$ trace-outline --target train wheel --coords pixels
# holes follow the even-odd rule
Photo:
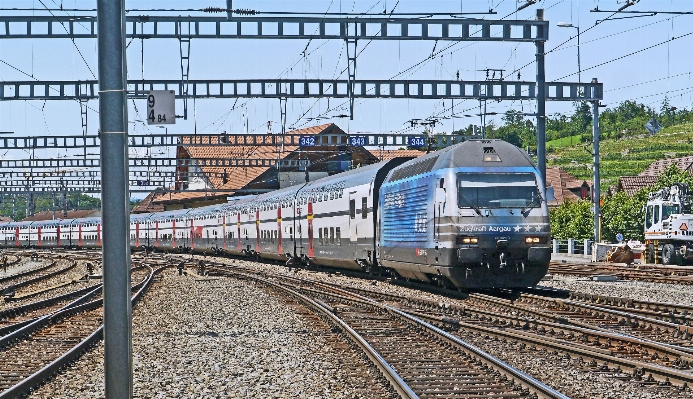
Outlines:
[[[676,251],[673,245],[671,244],[666,244],[663,246],[662,253],[662,262],[667,265],[677,264],[677,256]]]

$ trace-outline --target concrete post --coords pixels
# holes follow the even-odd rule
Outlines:
[[[127,130],[126,73],[125,17],[124,0],[97,0],[98,36],[99,100],[99,119],[100,129],[102,190],[103,258],[104,336],[105,398],[110,399],[130,399],[133,393],[132,372],[132,327],[129,231],[128,149]]]
[[[569,238],[568,241],[568,247],[567,251],[569,255],[575,254],[574,253],[574,247],[575,241],[573,238]]]

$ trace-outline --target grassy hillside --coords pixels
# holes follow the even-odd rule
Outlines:
[[[693,123],[668,127],[664,129],[654,136],[645,135],[614,140],[602,140],[600,145],[601,161],[601,189],[606,190],[609,186],[617,184],[618,178],[622,176],[637,175],[653,162],[660,159],[671,158],[693,155]],[[566,171],[580,179],[592,180],[592,157],[589,152],[585,150],[585,143],[559,148],[547,148],[547,166],[559,166]],[[587,148],[591,150],[591,145]]]

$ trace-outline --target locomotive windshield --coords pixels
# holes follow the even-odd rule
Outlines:
[[[458,185],[458,203],[460,208],[521,208],[537,206],[541,203],[535,176],[531,173],[461,173],[457,175]]]

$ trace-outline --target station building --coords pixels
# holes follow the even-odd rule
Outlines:
[[[365,147],[347,146],[347,134],[336,125],[332,123],[287,132],[288,134],[305,136],[344,135],[333,139],[328,145],[318,145],[303,147],[290,143],[288,138],[284,143],[269,134],[267,142],[275,145],[245,144],[247,136],[242,134],[222,134],[211,139],[210,145],[204,145],[195,135],[183,137],[183,143],[177,147],[177,158],[181,160],[176,169],[176,182],[173,190],[160,189],[152,193],[133,209],[133,213],[141,213],[190,208],[225,203],[228,196],[257,194],[307,182],[355,168],[400,156],[421,156],[425,151],[407,150],[382,150],[370,152]],[[236,166],[223,160],[244,160],[245,165]]]

